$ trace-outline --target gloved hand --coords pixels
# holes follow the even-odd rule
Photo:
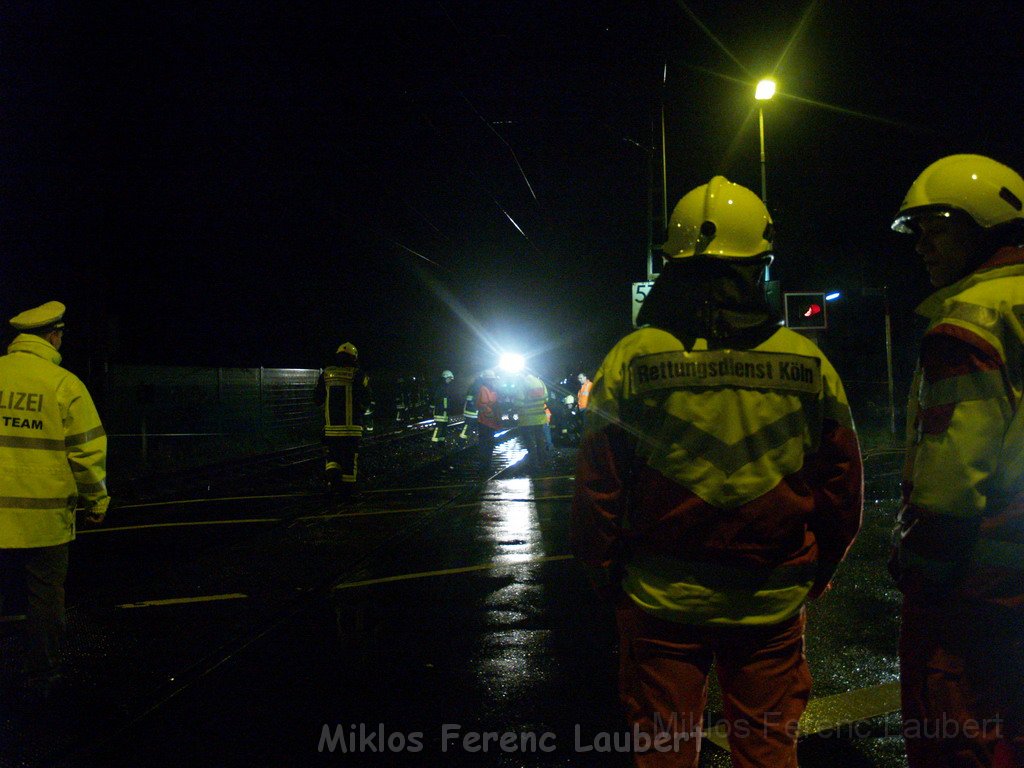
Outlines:
[[[107,512],[94,509],[86,510],[85,517],[85,521],[90,524],[95,525],[99,525],[103,523]]]

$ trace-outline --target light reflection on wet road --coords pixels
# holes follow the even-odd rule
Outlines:
[[[552,767],[556,766],[619,767],[630,764],[628,756],[600,749],[623,729],[615,687],[617,655],[613,616],[590,591],[579,565],[568,556],[568,517],[573,484],[571,455],[563,455],[543,477],[499,476],[482,485],[441,483],[391,497],[384,493],[364,496],[355,509],[367,513],[409,506],[408,514],[306,517],[288,532],[320,547],[335,546],[347,575],[323,598],[266,630],[109,746],[96,762],[67,765],[288,765]],[[852,689],[893,681],[897,600],[883,573],[892,503],[884,501],[869,507],[864,530],[833,591],[809,609],[808,653],[815,679],[815,696],[840,695]],[[802,767],[900,768],[904,763],[893,717],[874,718],[856,732],[810,737],[801,741]],[[514,440],[496,449],[496,468],[512,466],[524,453]],[[708,744],[701,759],[703,768],[728,766],[727,752]],[[506,738],[507,750],[494,740],[486,750],[479,740],[483,734]],[[708,712],[713,721],[721,712],[713,689]],[[187,746],[198,723],[202,730],[201,747]],[[339,730],[354,741],[331,741]],[[388,748],[388,736],[405,749]]]

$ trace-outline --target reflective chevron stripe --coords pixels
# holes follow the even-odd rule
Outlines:
[[[665,467],[667,454],[681,449],[691,458],[707,462],[727,475],[731,475],[793,439],[802,437],[806,434],[808,425],[803,411],[795,410],[734,443],[727,443],[693,424],[669,415],[658,413],[663,422],[662,432],[671,435],[671,440],[645,439],[638,448],[638,454],[644,457],[653,468]],[[644,456],[645,451],[650,451],[650,455]]]

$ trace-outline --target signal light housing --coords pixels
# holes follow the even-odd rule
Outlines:
[[[785,322],[786,326],[798,330],[822,330],[827,329],[827,305],[824,292],[786,292],[784,296]]]

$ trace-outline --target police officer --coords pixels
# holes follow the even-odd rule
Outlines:
[[[615,604],[620,641],[620,694],[632,727],[653,741],[633,743],[637,766],[697,766],[707,678],[713,659],[717,666],[734,767],[796,767],[796,726],[809,697],[811,682],[804,653],[805,601],[824,593],[859,529],[863,497],[861,456],[843,385],[824,354],[807,338],[780,325],[766,301],[763,280],[772,247],[772,221],[762,202],[749,190],[718,176],[684,196],[673,211],[665,252],[669,259],[641,309],[638,329],[615,344],[596,373],[578,458],[571,528],[572,547],[600,593]]]
[[[318,378],[314,395],[315,402],[323,407],[324,421],[324,442],[327,450],[325,472],[330,490],[345,498],[352,496],[356,486],[358,471],[358,452],[363,431],[362,420],[372,401],[369,377],[358,365],[358,351],[354,344],[346,342],[337,347],[335,364],[324,369]]]
[[[911,185],[892,227],[913,237],[935,292],[916,309],[929,323],[921,343],[909,404],[903,504],[894,536],[895,550],[890,567],[904,596],[899,653],[905,738],[909,767],[1024,766],[1024,483],[1024,325],[1024,180],[1016,171],[987,157],[961,154],[945,157],[928,166]]]
[[[9,323],[18,333],[0,361],[0,559],[6,572],[20,572],[27,585],[28,603],[25,672],[30,697],[46,698],[61,676],[61,640],[65,627],[64,607],[69,543],[76,535],[75,508],[80,503],[85,509],[85,522],[96,525],[103,521],[110,501],[106,485],[106,435],[88,389],[77,376],[60,367],[65,305],[54,300],[14,316]]]

